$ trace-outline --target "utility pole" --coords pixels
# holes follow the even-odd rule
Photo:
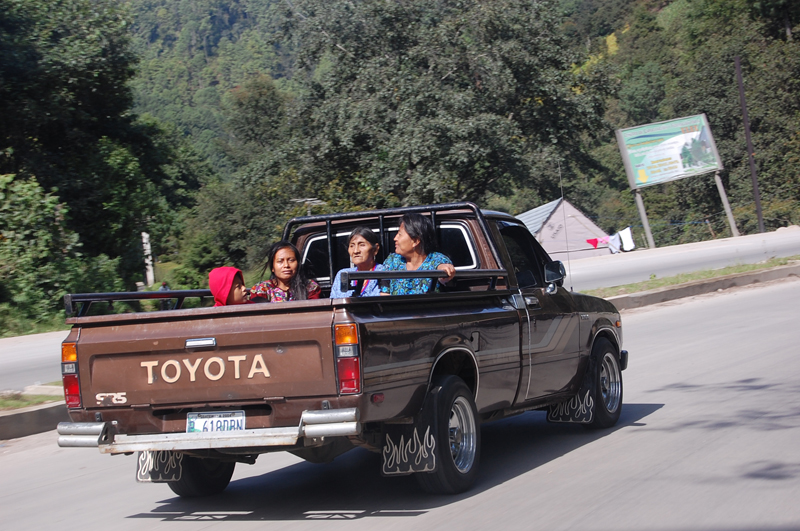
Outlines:
[[[740,57],[737,55],[735,58],[735,66],[743,117],[751,176],[755,203],[760,233],[765,233],[765,228],[760,199],[760,195],[755,164],[753,147],[752,143],[743,82]]]

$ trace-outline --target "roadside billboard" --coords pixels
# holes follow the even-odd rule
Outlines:
[[[723,166],[720,158],[705,114],[617,130],[616,135],[631,188],[636,189],[705,173],[722,170]]]

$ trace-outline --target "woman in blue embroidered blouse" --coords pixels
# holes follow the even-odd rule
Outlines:
[[[381,265],[376,263],[376,257],[380,247],[379,238],[371,229],[362,226],[354,229],[349,238],[348,245],[348,252],[353,266],[339,271],[336,275],[331,287],[330,299],[343,298],[358,296],[362,297],[377,296],[380,292],[378,281],[373,279],[364,282],[359,292],[356,292],[358,281],[351,281],[351,289],[347,291],[341,291],[341,275],[343,271],[351,272],[360,271],[379,271],[383,269]]]
[[[395,245],[395,253],[390,255],[384,262],[383,267],[384,271],[421,270],[443,270],[448,276],[438,281],[444,283],[453,278],[456,269],[448,257],[435,251],[436,243],[435,230],[430,220],[419,214],[404,214],[398,232],[394,239]],[[431,284],[436,279],[424,278],[415,279],[395,279],[381,282],[381,295],[399,295],[422,294],[428,292]],[[438,282],[435,288],[438,292],[439,287]]]

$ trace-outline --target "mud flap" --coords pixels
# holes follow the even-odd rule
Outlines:
[[[184,454],[180,452],[166,451],[146,451],[142,452],[137,452],[137,468],[136,481],[141,482],[164,483],[180,481],[182,474],[182,463]]]
[[[594,409],[595,405],[594,396],[594,387],[596,379],[596,363],[593,357],[589,357],[588,366],[581,386],[576,395],[569,399],[562,402],[550,405],[547,416],[547,420],[551,422],[559,422],[589,424],[594,420]]]
[[[439,394],[441,387],[437,387],[427,394],[423,407],[419,414],[415,416],[412,424],[394,424],[384,425],[384,444],[382,452],[383,460],[381,472],[383,476],[398,475],[404,475],[421,472],[432,472],[436,470],[435,447],[437,443],[435,435],[437,418],[436,414]]]

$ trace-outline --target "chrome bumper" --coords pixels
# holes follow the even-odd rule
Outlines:
[[[167,451],[269,446],[294,446],[301,437],[314,438],[357,435],[361,433],[358,410],[354,408],[329,410],[303,411],[299,426],[291,427],[269,428],[222,432],[176,433],[137,435],[117,434],[115,422],[86,422],[82,423],[64,422],[58,424],[58,446],[63,447],[98,447],[101,453],[115,454],[142,451]]]

